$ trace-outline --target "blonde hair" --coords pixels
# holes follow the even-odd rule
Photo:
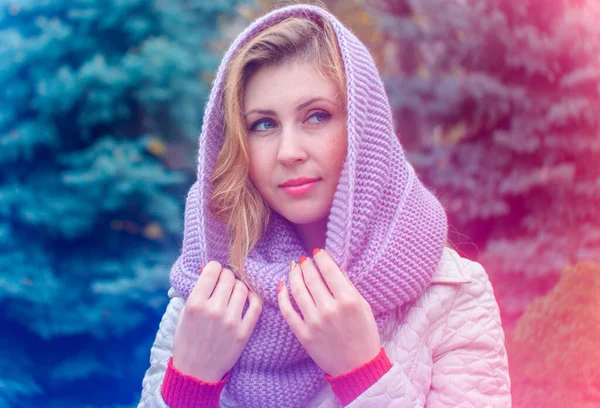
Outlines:
[[[218,155],[212,177],[212,196],[210,202],[210,209],[217,218],[227,223],[229,237],[228,262],[235,275],[248,285],[244,269],[244,264],[248,255],[268,226],[270,210],[249,178],[249,157],[247,139],[247,130],[243,114],[244,89],[248,79],[263,66],[278,66],[292,62],[312,62],[321,73],[336,82],[339,87],[342,105],[345,106],[346,85],[343,64],[334,30],[330,22],[325,19],[314,20],[309,18],[289,17],[259,33],[244,46],[231,61],[226,72],[224,91],[224,143]]]

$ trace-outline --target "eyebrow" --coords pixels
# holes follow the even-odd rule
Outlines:
[[[304,102],[296,107],[296,111],[299,111],[313,103],[317,101],[323,100],[333,104],[335,104],[334,102],[328,99],[320,97],[316,97],[308,100],[309,101]],[[259,113],[261,114],[274,116],[276,115],[275,111],[271,110],[267,110],[256,109],[252,110],[251,110],[244,114],[244,118],[245,117],[252,113]]]

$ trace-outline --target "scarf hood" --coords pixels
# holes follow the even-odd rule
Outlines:
[[[183,248],[170,273],[170,283],[178,294],[187,299],[199,276],[199,268],[213,259],[227,265],[227,227],[215,218],[208,208],[211,192],[211,175],[224,138],[223,98],[226,69],[237,51],[262,30],[289,17],[328,20],[334,28],[344,64],[347,86],[347,153],[328,221],[325,248],[341,268],[345,268],[351,281],[370,304],[381,332],[394,312],[416,300],[429,285],[441,257],[446,240],[447,222],[444,210],[437,199],[423,186],[406,158],[394,130],[389,102],[375,64],[364,44],[332,15],[323,9],[306,5],[295,5],[273,11],[253,22],[230,46],[219,67],[205,111],[199,149],[197,180],[192,186],[186,200]],[[302,407],[325,383],[325,376],[294,336],[279,311],[277,299],[277,284],[282,279],[289,286],[289,262],[306,254],[291,224],[274,212],[269,226],[246,261],[245,272],[252,289],[264,300],[263,312],[243,353],[231,372],[224,393],[243,407]]]

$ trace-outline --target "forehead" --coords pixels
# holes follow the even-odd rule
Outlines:
[[[264,66],[260,68],[250,77],[246,83],[244,95],[244,110],[259,109],[270,109],[274,110],[299,103],[308,98],[321,97],[335,101],[339,99],[339,90],[337,84],[318,69],[312,62],[291,62],[282,65],[270,66]]]

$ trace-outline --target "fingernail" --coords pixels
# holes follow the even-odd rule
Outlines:
[[[205,266],[206,265],[201,265],[200,268],[200,272],[202,272]]]
[[[308,257],[302,256],[299,258],[299,264],[302,264],[307,258]]]
[[[291,260],[289,265],[290,267],[290,271],[294,269],[296,265],[296,262],[293,260]]]
[[[320,251],[322,250],[319,248],[315,248],[313,251],[313,256],[314,256]]]
[[[279,281],[278,289],[278,293],[280,293],[282,291],[283,287],[284,284],[282,280]]]

